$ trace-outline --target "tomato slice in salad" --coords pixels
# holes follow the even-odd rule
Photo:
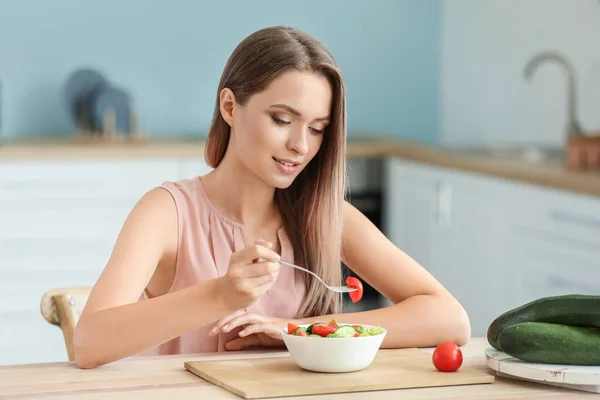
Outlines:
[[[324,323],[314,324],[312,327],[312,333],[323,337],[328,337],[326,336],[335,332],[338,326],[336,322],[335,321],[331,321],[328,323]]]
[[[351,288],[356,288],[357,290],[350,292],[349,291],[349,296],[353,303],[360,301],[363,295],[363,288],[362,284],[360,280],[354,277],[350,276],[346,278],[346,285]]]
[[[297,330],[300,328],[296,325],[291,323],[288,323],[287,330],[288,328],[288,334],[293,334]]]

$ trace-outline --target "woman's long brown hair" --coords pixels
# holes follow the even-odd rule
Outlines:
[[[230,137],[229,125],[223,119],[220,112],[219,94],[223,88],[232,89],[237,101],[243,106],[252,95],[266,89],[270,82],[284,72],[291,70],[314,72],[328,78],[333,92],[333,97],[330,123],[326,129],[321,147],[315,157],[287,189],[276,189],[275,198],[293,247],[296,263],[313,271],[331,285],[339,285],[342,279],[341,271],[342,214],[346,177],[346,114],[345,87],[341,73],[333,57],[325,47],[310,35],[295,29],[278,26],[259,30],[246,38],[235,48],[227,63],[219,83],[214,113],[205,148],[205,159],[211,167],[216,168],[224,157]],[[340,312],[341,296],[327,289],[309,274],[307,274],[307,295],[298,317],[330,314]]]

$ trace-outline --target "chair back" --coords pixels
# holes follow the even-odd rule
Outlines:
[[[43,317],[50,323],[59,326],[62,330],[69,360],[74,360],[73,349],[73,335],[75,327],[84,308],[92,288],[88,286],[82,286],[80,287],[71,287],[51,289],[43,295],[40,306]]]

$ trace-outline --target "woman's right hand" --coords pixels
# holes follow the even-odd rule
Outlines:
[[[232,254],[229,265],[228,272],[221,279],[223,284],[221,295],[227,306],[233,310],[239,310],[248,307],[271,288],[278,276],[281,266],[279,262],[280,257],[275,251],[271,250],[272,243],[262,240],[256,240],[254,244]]]

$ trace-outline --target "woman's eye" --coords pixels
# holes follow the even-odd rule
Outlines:
[[[290,123],[290,121],[283,120],[277,117],[273,116],[272,118],[275,123],[282,126],[291,124]]]
[[[280,126],[285,126],[291,124],[291,121],[285,120],[280,118],[276,116],[271,117],[274,122],[275,123]],[[325,128],[320,129],[312,127],[308,127],[313,133],[318,134],[323,134],[325,130]]]

